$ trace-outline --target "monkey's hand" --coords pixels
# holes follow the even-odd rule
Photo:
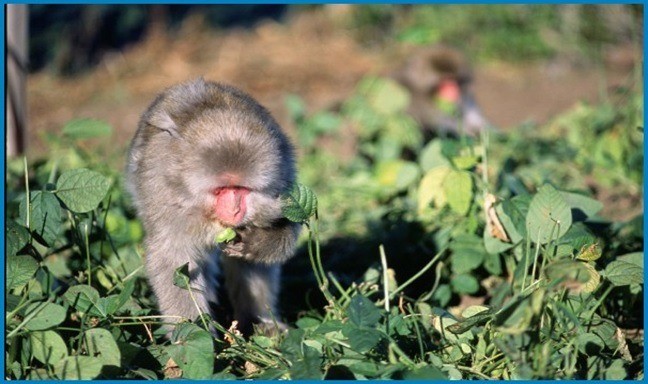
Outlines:
[[[227,244],[223,249],[226,255],[236,257],[240,257],[253,262],[258,262],[271,264],[283,262],[292,256],[294,252],[294,247],[301,228],[300,224],[291,222],[286,219],[280,219],[268,227],[260,227],[250,226],[237,229],[237,237],[234,241]]]

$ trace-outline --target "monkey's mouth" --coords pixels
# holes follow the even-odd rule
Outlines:
[[[247,197],[250,192],[248,188],[237,186],[228,186],[216,188],[211,192],[215,196],[214,209],[215,218],[224,225],[230,227],[236,227],[241,225],[247,211]]]

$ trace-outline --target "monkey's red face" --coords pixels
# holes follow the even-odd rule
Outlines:
[[[453,103],[459,104],[461,100],[461,91],[456,81],[452,80],[445,80],[440,83],[437,93],[437,96],[442,100]]]
[[[249,189],[242,187],[232,186],[216,188],[213,192],[214,196],[216,197],[214,205],[214,212],[217,220],[226,226],[233,227],[240,225],[245,217],[247,210],[247,197],[250,191]]]

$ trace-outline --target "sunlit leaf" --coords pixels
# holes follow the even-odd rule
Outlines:
[[[109,189],[111,184],[110,180],[101,174],[91,170],[82,168],[70,170],[65,172],[58,178],[56,186],[56,194],[66,205],[72,211],[78,213],[88,212],[98,207],[99,203],[104,199]]]
[[[561,238],[569,229],[572,223],[572,217],[570,209],[562,195],[550,185],[546,184],[539,189],[537,194],[532,199],[526,219],[527,231],[533,242],[544,244],[553,239]]]
[[[68,349],[62,337],[57,333],[53,331],[45,331],[43,332],[31,332],[29,335],[29,339],[31,346],[31,350],[33,355],[36,359],[44,364],[52,365],[57,363],[62,359],[68,356]]]

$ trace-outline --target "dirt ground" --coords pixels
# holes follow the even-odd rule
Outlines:
[[[406,55],[408,48],[396,45],[388,50],[379,51],[361,47],[332,15],[323,13],[298,13],[283,23],[267,21],[250,30],[215,31],[206,27],[196,18],[188,18],[178,34],[172,37],[162,33],[150,35],[145,41],[109,55],[91,72],[72,78],[59,78],[45,71],[31,75],[28,80],[29,141],[32,152],[41,153],[45,148],[39,134],[43,131],[56,132],[72,118],[91,117],[108,121],[117,130],[115,145],[124,147],[134,132],[140,114],[159,91],[172,84],[199,76],[233,84],[249,92],[268,108],[289,132],[295,128],[290,124],[284,104],[284,96],[291,93],[301,96],[313,112],[347,97],[361,77],[367,74],[386,74],[395,68]],[[581,100],[592,102],[598,101],[601,87],[613,88],[630,80],[632,63],[635,58],[628,49],[619,51],[603,77],[595,68],[580,68],[555,62],[525,65],[495,63],[475,67],[474,93],[485,114],[497,127],[509,129],[523,122],[542,123]]]

